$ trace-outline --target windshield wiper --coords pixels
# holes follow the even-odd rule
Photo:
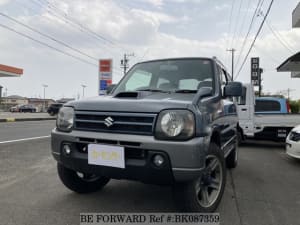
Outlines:
[[[178,89],[178,90],[173,91],[176,93],[197,93],[198,90],[183,89]]]
[[[138,89],[135,91],[143,91],[158,92],[165,93],[169,93],[169,91],[162,90],[160,89],[156,89],[146,88],[144,89]]]

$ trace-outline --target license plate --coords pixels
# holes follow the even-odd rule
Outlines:
[[[125,166],[124,147],[105,145],[93,144],[89,144],[88,147],[88,164],[95,165],[106,166],[110,167],[125,168]]]
[[[282,138],[286,138],[287,134],[287,131],[284,129],[279,129],[277,132],[277,137]]]

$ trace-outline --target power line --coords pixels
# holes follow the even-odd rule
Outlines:
[[[237,38],[239,38],[243,31],[244,26],[246,21],[246,17],[247,17],[249,12],[251,1],[252,3],[252,0],[248,0],[248,2],[246,6],[245,4],[246,8],[246,11],[243,17],[242,21],[240,25],[240,28],[238,29]]]
[[[233,45],[235,38],[237,30],[239,19],[242,6],[243,2],[243,0],[240,0],[240,3],[237,15],[235,26],[233,36],[231,43],[231,46],[230,46],[232,49]]]
[[[237,66],[240,60],[246,44],[248,38],[255,20],[259,7],[262,5],[262,0],[258,0],[256,9],[255,10],[251,19],[251,20],[247,33],[244,38],[241,49],[240,49],[237,61],[236,62],[235,66]]]
[[[34,28],[19,21],[1,12],[0,11],[0,15],[15,22],[16,23],[25,27],[32,31],[33,31],[49,39],[66,47],[80,54],[90,58],[94,60],[98,60],[98,59],[85,53],[84,52],[73,47],[66,43],[55,38],[54,37],[44,33]]]
[[[243,67],[244,66],[247,59],[254,45],[257,38],[261,31],[265,21],[270,11],[273,4],[274,0],[271,0],[271,1],[269,5],[268,9],[263,19],[253,41],[252,42],[250,47],[247,53],[239,70],[238,71],[238,72],[234,80],[238,77]]]
[[[27,28],[33,31],[58,43],[74,51],[92,59],[98,61],[99,59],[93,56],[89,55],[86,53],[80,50],[75,48],[64,42],[57,39],[52,36],[46,34],[41,31],[23,23],[5,14],[0,12],[0,14],[8,19],[10,19],[19,24],[26,27]],[[31,8],[27,8],[29,7],[25,5],[20,2],[17,2],[23,5],[22,6],[30,10],[34,10]],[[120,68],[114,66],[113,68],[118,71],[121,72],[122,72]],[[45,17],[48,19],[50,18]],[[66,20],[65,22],[67,22]]]
[[[232,0],[230,13],[229,16],[228,33],[227,31],[228,36],[226,40],[226,50],[229,46],[228,47],[229,42],[229,38],[230,40],[229,35],[230,31],[231,33],[231,29],[232,19],[233,11],[235,0]],[[224,54],[224,58],[226,58],[225,56]],[[225,55],[225,50],[224,53]]]
[[[75,30],[79,30],[82,34],[87,35],[92,38],[90,40],[89,38],[88,44],[91,40],[92,41],[102,49],[104,48],[109,52],[112,54],[114,54],[108,46],[101,42],[101,43],[97,41],[99,39],[96,39],[88,33],[81,29],[82,28],[76,27],[70,22],[64,18],[60,18],[63,16],[57,15],[48,10],[47,12],[52,16],[63,22],[68,25],[71,25],[64,28],[71,28]],[[24,4],[22,3],[24,2],[19,2],[18,0],[14,2],[22,6],[30,11],[31,9],[34,13],[35,10],[32,8]],[[44,16],[46,15],[44,14],[39,15],[52,22],[54,22],[48,16]],[[37,3],[32,1],[32,3],[33,3],[39,7],[43,6]],[[79,39],[78,38],[77,34],[74,38],[75,38]]]
[[[56,51],[73,58],[85,63],[93,66],[97,66],[97,65],[90,62],[81,58],[64,51],[61,50],[46,43],[36,39],[30,36],[20,32],[3,24],[0,24],[0,28],[1,27],[5,29],[9,30],[13,32],[29,39],[47,47],[51,49]]]
[[[291,54],[294,54],[294,52],[289,46],[281,37],[279,33],[275,32],[275,31],[272,27],[270,23],[269,24],[268,20],[266,20],[266,23],[268,27],[271,31],[275,38],[281,43],[284,48],[288,50]]]
[[[261,54],[266,56],[272,60],[273,60],[274,63],[279,64],[281,63],[281,61],[277,59],[270,54],[269,54],[264,51],[263,51],[257,47],[257,45],[252,46],[254,47],[256,51],[257,51]]]
[[[113,41],[105,37],[90,29],[89,27],[85,26],[71,17],[63,11],[58,7],[53,4],[48,0],[45,0],[45,1],[47,4],[48,8],[52,8],[52,10],[56,10],[54,11],[60,14],[66,19],[70,21],[74,24],[78,26],[82,29],[88,32],[94,36],[94,37],[98,39],[106,42],[107,43],[108,43],[114,47],[121,48],[119,49],[126,50],[124,48]],[[42,0],[36,0],[42,4]]]
[[[47,4],[47,13],[52,16],[62,21],[71,27],[76,30],[78,30],[84,34],[85,35],[87,35],[92,38],[91,40],[95,41],[96,44],[102,48],[105,47],[107,50],[108,51],[112,53],[110,48],[115,46],[108,45],[108,43],[102,41],[101,39],[102,42],[98,42],[99,38],[95,37],[96,36],[92,34],[83,28],[83,25],[79,24],[77,24],[69,18],[67,17],[63,11],[58,9],[58,10],[52,8],[54,7],[50,6],[49,7],[49,3],[45,3]],[[43,3],[39,1],[32,0],[30,1],[39,7],[44,7]],[[50,19],[49,18],[42,14],[42,16],[48,19]],[[22,4],[23,6],[25,5],[19,2],[19,4]],[[61,13],[59,12],[60,10],[61,12]]]

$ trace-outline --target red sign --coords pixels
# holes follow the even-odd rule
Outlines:
[[[100,60],[99,62],[99,66],[100,72],[112,72],[112,61],[111,59],[108,59],[104,60]]]

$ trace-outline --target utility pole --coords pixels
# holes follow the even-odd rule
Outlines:
[[[84,91],[87,86],[82,84],[81,86],[82,86],[83,91],[82,98],[84,98]]]
[[[231,52],[232,64],[231,63],[232,67],[231,69],[232,79],[234,76],[234,52],[237,51],[233,48],[229,49],[226,50]]]
[[[129,69],[129,63],[128,65],[129,60],[129,57],[133,57],[134,55],[134,53],[128,54],[127,55],[125,52],[124,57],[121,61],[121,67],[123,70],[124,75],[126,74],[128,67]]]
[[[0,84],[0,105],[2,101],[2,88],[3,88]]]
[[[45,96],[46,88],[49,86],[45,84],[42,85],[44,89],[44,94],[43,92],[44,96],[44,100],[43,111],[44,113],[46,109],[46,101]]]

